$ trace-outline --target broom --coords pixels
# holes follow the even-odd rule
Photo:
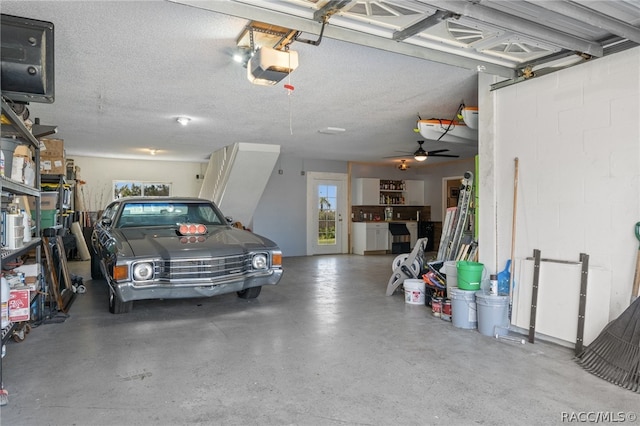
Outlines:
[[[576,361],[591,373],[621,387],[640,393],[640,297],[637,298],[640,266],[640,251],[639,251],[636,268],[632,297],[637,297],[625,311],[616,319],[610,322],[593,342],[577,356]],[[640,241],[640,221],[636,225],[636,236]]]

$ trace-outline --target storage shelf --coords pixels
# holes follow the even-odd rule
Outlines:
[[[0,249],[0,259],[14,258],[26,253],[39,245],[42,240],[38,237],[34,237],[31,241],[25,244],[24,246],[17,249],[8,249],[4,248]]]
[[[2,191],[5,192],[9,191],[10,192],[18,195],[39,196],[40,192],[39,190],[33,187],[28,186],[20,182],[15,181],[4,176],[0,176]]]
[[[37,124],[32,127],[33,132],[28,129],[22,120],[11,107],[11,103],[2,97],[1,101],[2,107],[2,123],[0,127],[2,138],[10,138],[22,146],[27,146],[32,152],[34,157],[35,179],[34,186],[29,186],[0,175],[0,194],[4,202],[16,196],[30,196],[35,198],[35,209],[31,208],[36,218],[40,218],[40,180],[41,176],[40,169],[40,144],[37,137],[57,132],[55,126],[42,126]],[[35,227],[35,237],[18,249],[0,248],[0,262],[3,269],[12,269],[14,265],[10,263],[29,251],[35,250],[36,263],[41,264],[41,250],[40,225],[37,219]],[[19,322],[10,322],[7,328],[2,329],[1,336],[2,345],[10,338],[24,332],[29,325],[29,320]],[[43,284],[39,280],[35,291],[30,291],[30,307],[34,300],[39,297]],[[0,356],[0,391],[5,391],[2,382],[2,359]]]

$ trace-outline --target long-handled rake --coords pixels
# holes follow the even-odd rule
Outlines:
[[[637,293],[638,289],[637,280],[638,274],[637,272],[632,297],[637,297],[625,311],[616,319],[610,322],[590,345],[578,355],[576,360],[588,371],[595,375],[624,388],[640,393],[640,298]],[[636,225],[636,235],[640,241],[640,221]],[[638,256],[638,262],[640,262],[640,256]],[[640,268],[640,263],[636,267]]]

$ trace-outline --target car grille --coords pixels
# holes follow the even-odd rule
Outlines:
[[[219,278],[225,278],[236,275],[241,275],[251,269],[251,255],[239,255],[234,256],[200,259],[157,261],[155,265],[156,272],[155,276],[161,281],[203,280],[209,280]]]

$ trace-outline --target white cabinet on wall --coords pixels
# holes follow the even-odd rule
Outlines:
[[[380,179],[374,178],[358,178],[356,180],[353,202],[354,205],[378,205],[380,201],[380,195],[379,191],[380,183]]]
[[[405,180],[406,187],[405,196],[405,205],[418,206],[424,205],[425,200],[424,181],[420,180]]]
[[[353,223],[353,253],[363,255],[367,252],[386,252],[389,247],[389,228],[388,223],[384,222],[380,223],[364,222]]]

